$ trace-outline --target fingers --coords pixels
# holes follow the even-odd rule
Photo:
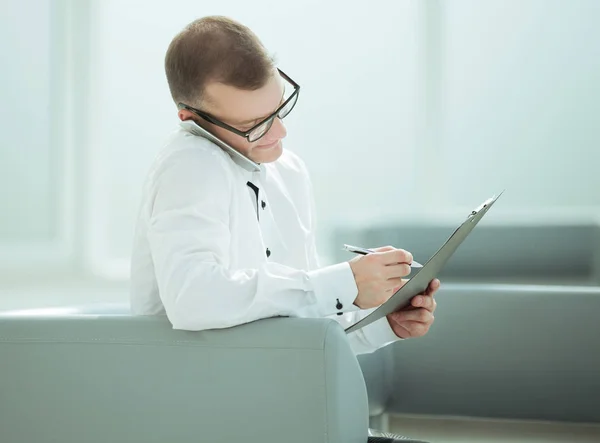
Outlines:
[[[388,315],[387,317],[394,332],[398,337],[403,338],[419,337],[425,335],[429,330],[434,320],[433,315],[428,311],[424,309],[416,309],[418,310],[399,311]]]
[[[441,284],[439,279],[435,279],[431,281],[426,291],[427,295],[432,295],[439,289]]]
[[[361,260],[369,264],[374,268],[378,268],[379,278],[386,279],[399,278],[407,276],[411,273],[411,266],[408,264],[412,262],[412,255],[406,251],[388,247],[375,248],[376,251],[383,251],[356,258],[354,260]],[[389,250],[386,248],[392,248]]]
[[[426,323],[428,324],[433,323],[434,317],[433,312],[423,308],[418,309],[408,310],[403,310],[390,314],[393,320],[400,324],[404,324],[406,322],[413,322]]]
[[[385,282],[390,284],[390,287],[385,291],[394,293],[404,286],[408,281],[407,279],[398,278],[394,278],[394,279],[387,280],[387,282]]]
[[[430,312],[434,312],[437,306],[434,296],[437,291],[440,287],[440,281],[437,279],[433,279],[430,283],[426,291],[421,294],[414,297],[411,301],[411,306],[416,307],[423,308],[429,310]]]
[[[432,295],[417,295],[411,300],[411,304],[413,307],[425,309],[432,313],[434,312],[437,306],[437,303]]]
[[[391,326],[397,336],[403,338],[421,337],[428,332],[435,319],[433,313],[437,306],[434,296],[435,292],[440,288],[440,282],[437,278],[430,282],[426,291],[421,294],[414,297],[411,301],[411,306],[402,309],[387,316]]]
[[[394,249],[378,252],[372,255],[377,255],[384,265],[394,265],[399,263],[410,264],[413,262],[413,257],[411,253],[402,249],[398,249],[392,248]]]
[[[397,249],[391,246],[383,246],[385,247],[372,248],[373,251],[378,252],[384,252],[389,251]]]
[[[396,324],[394,329],[395,334],[401,338],[422,337],[430,330],[431,324],[427,324],[419,322],[409,321],[411,322],[404,322],[400,324]]]
[[[411,267],[407,264],[395,264],[391,265],[383,266],[382,273],[386,279],[395,279],[407,276],[411,273]]]

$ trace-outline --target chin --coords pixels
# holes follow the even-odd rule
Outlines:
[[[276,161],[281,156],[283,151],[282,143],[280,140],[274,147],[265,149],[260,148],[256,148],[252,150],[252,154],[251,159],[258,163],[268,163]]]

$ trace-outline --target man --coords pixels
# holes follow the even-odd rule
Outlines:
[[[412,255],[406,251],[389,247],[377,248],[375,253],[354,258],[349,262],[319,267],[315,245],[315,217],[312,187],[304,163],[293,153],[283,149],[282,142],[287,133],[282,120],[296,105],[300,86],[282,71],[278,70],[257,37],[246,27],[226,17],[205,17],[190,24],[172,40],[166,55],[165,66],[169,87],[181,121],[191,120],[260,166],[254,173],[242,167],[225,151],[205,138],[196,136],[182,128],[173,133],[152,167],[145,185],[132,256],[132,309],[134,313],[148,315],[166,313],[174,328],[195,331],[233,326],[259,319],[276,316],[319,317],[332,316],[344,326],[355,322],[386,301],[403,283],[410,270]],[[433,296],[440,284],[435,279],[425,293],[412,299],[412,307],[397,312],[348,336],[355,353],[367,353],[400,339],[425,335],[432,323],[436,305]]]

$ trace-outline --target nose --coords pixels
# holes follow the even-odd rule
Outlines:
[[[267,133],[264,137],[267,141],[271,142],[285,138],[287,134],[287,131],[281,119],[275,118],[271,127]]]

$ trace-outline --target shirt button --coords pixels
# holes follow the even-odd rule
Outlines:
[[[263,210],[266,208],[266,203],[263,199],[263,201],[261,201],[261,206]]]
[[[266,250],[266,256],[269,257],[270,257],[271,253],[270,249],[268,247]]]

